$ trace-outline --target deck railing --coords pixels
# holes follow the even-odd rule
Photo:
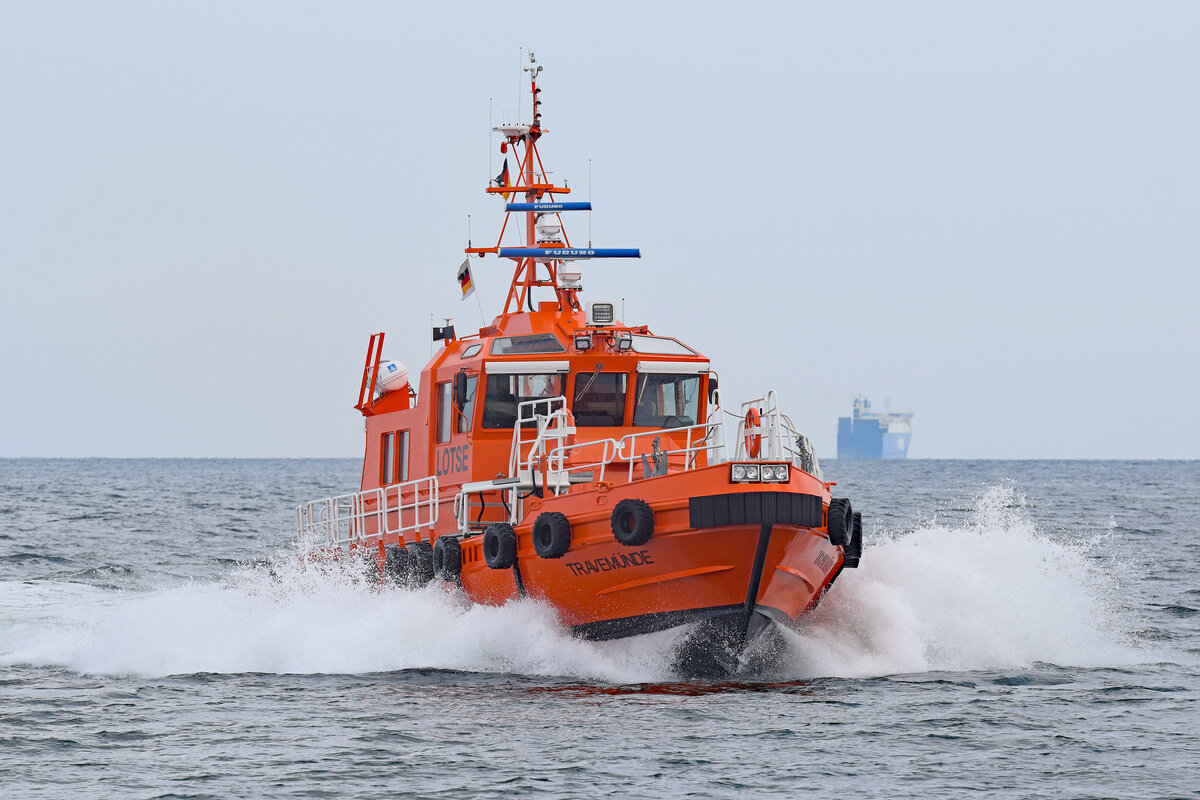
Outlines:
[[[297,507],[297,532],[302,547],[307,550],[328,549],[340,550],[377,541],[382,537],[433,528],[438,520],[438,482],[435,475],[410,481],[314,501]]]
[[[735,460],[785,460],[790,461],[807,473],[823,481],[823,475],[815,450],[807,436],[799,431],[789,416],[780,410],[775,390],[770,390],[764,396],[746,402],[741,405],[742,416],[736,433]],[[747,433],[763,437],[763,446],[757,457],[751,457],[746,448]],[[747,415],[752,408],[760,413],[759,423],[756,430],[747,431]]]
[[[533,435],[527,438],[515,430],[513,450],[510,455],[510,474],[522,477],[522,483],[534,485],[557,494],[568,492],[572,484],[604,480],[611,468],[623,468],[628,482],[673,472],[689,471],[699,466],[735,460],[785,460],[823,481],[821,469],[811,442],[780,409],[776,392],[771,390],[761,397],[742,404],[742,415],[738,423],[734,453],[730,459],[723,411],[712,409],[707,423],[632,433],[617,439],[608,438],[571,443],[577,431],[567,423],[568,417],[564,397],[523,403],[522,415],[526,422],[536,422]],[[746,414],[752,407],[761,413],[757,429],[748,433],[763,437],[763,445],[757,456],[751,456],[746,449]]]
[[[525,441],[514,432],[514,445],[510,458],[514,473],[527,483],[557,494],[565,493],[573,483],[604,481],[608,470],[619,465],[626,471],[625,480],[630,482],[654,474],[665,474],[666,470],[688,471],[708,463],[720,463],[728,459],[724,421],[720,415],[706,423],[632,433],[618,439],[606,438],[573,443],[569,440],[576,435],[576,429],[569,425],[564,398],[554,398],[563,402],[546,416],[536,415],[537,427],[535,436],[528,441],[528,448],[524,448]],[[638,465],[653,465],[649,471],[638,472]],[[707,454],[701,463],[701,453]]]

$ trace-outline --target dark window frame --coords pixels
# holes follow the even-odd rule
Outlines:
[[[554,397],[562,395],[567,384],[567,375],[561,372],[506,373],[490,373],[486,375],[484,390],[483,410],[481,416],[481,428],[488,430],[512,430],[515,425],[519,403],[526,400]],[[534,397],[519,395],[512,391],[509,383],[504,385],[504,395],[494,390],[502,381],[511,381],[519,378],[547,377],[558,381],[557,393]],[[497,424],[495,420],[507,418],[511,404],[511,421],[504,424]]]
[[[402,483],[409,481],[409,430],[401,430],[396,432],[397,438],[396,454],[397,462],[396,468],[397,482]]]
[[[452,434],[452,429],[456,427],[453,423],[452,392],[452,381],[446,381],[435,384],[435,395],[437,402],[436,414],[436,444],[443,444],[450,441]]]
[[[676,417],[686,424],[678,427],[683,427],[697,424],[706,412],[704,391],[705,385],[704,375],[699,373],[659,373],[647,372],[638,374],[633,395],[633,407],[632,427],[640,427],[661,428],[666,418]],[[656,389],[664,385],[664,379],[673,379],[678,391],[682,391],[682,383],[689,379],[696,379],[695,414],[691,416],[679,412],[687,410],[678,406],[685,402],[682,397],[676,397],[677,405],[675,414],[666,414],[656,413],[651,416],[661,418],[656,422],[648,422],[643,418],[639,421],[639,414],[644,406],[643,387],[653,381],[658,382]],[[660,404],[658,411],[663,411]]]
[[[467,375],[467,404],[460,410],[456,409],[455,414],[457,421],[455,427],[457,433],[468,433],[472,430],[478,383],[478,375]]]
[[[554,334],[544,333],[540,334],[532,334],[498,337],[493,340],[489,348],[489,355],[538,355],[566,353],[566,347]]]
[[[601,371],[596,377],[596,383],[600,382],[607,377],[614,377],[619,376],[625,380],[619,391],[621,392],[620,417],[614,424],[599,424],[588,421],[587,415],[581,415],[578,406],[580,399],[579,393],[592,379],[594,371],[582,371],[575,373],[571,394],[571,408],[576,420],[576,427],[627,427],[626,422],[629,418],[629,372],[616,370],[610,371]]]
[[[380,474],[379,478],[381,487],[392,485],[395,481],[395,432],[384,432],[380,438]]]

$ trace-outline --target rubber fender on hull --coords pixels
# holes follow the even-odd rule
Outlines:
[[[363,570],[362,574],[367,583],[372,586],[378,586],[381,582],[382,577],[376,549],[358,551],[363,555],[360,556]]]
[[[571,539],[571,530],[569,521],[565,515],[559,512],[543,512],[537,517],[533,529],[533,538],[535,550],[540,557],[545,559],[560,558],[569,550]]]
[[[850,542],[846,547],[844,553],[844,568],[857,568],[860,564],[862,552],[862,514],[854,511],[853,515],[852,532]]]
[[[626,546],[641,546],[651,538],[654,530],[654,513],[648,503],[638,498],[627,498],[618,502],[611,515],[611,529],[617,541]]]
[[[460,542],[456,536],[446,534],[439,537],[436,541],[433,548],[433,557],[434,575],[443,581],[452,582],[458,582],[461,573],[462,559]]]
[[[432,546],[427,542],[415,542],[406,545],[405,549],[408,553],[409,559],[408,584],[415,588],[428,584],[434,578],[434,568]]]
[[[485,561],[490,569],[510,569],[516,563],[517,545],[516,536],[512,526],[506,523],[493,523],[486,527],[483,537],[483,548]]]
[[[407,582],[409,569],[409,553],[401,544],[390,544],[385,547],[385,559],[384,574],[387,581],[394,585],[402,585]]]
[[[831,544],[845,547],[850,543],[852,535],[853,513],[850,501],[845,498],[835,498],[830,501],[828,509],[828,533]]]

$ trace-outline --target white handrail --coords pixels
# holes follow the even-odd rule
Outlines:
[[[297,507],[297,534],[303,549],[343,549],[347,546],[367,544],[383,537],[434,528],[438,520],[438,482],[435,475],[406,482],[310,502]]]
[[[694,425],[640,432],[628,434],[619,441],[618,459],[628,463],[628,480],[634,480],[634,468],[644,454],[637,452],[637,440],[669,434],[677,436],[680,432],[686,435],[684,447],[657,451],[664,458],[674,455],[684,455],[683,471],[689,471],[694,468],[696,458],[700,452],[720,453],[716,464],[725,460],[727,449],[723,419],[718,418]],[[705,435],[693,441],[693,435],[701,432]],[[711,441],[720,433],[717,441]]]
[[[735,455],[736,460],[790,460],[800,469],[822,481],[823,475],[815,450],[807,436],[800,432],[789,416],[780,411],[776,391],[770,390],[764,396],[741,404],[742,417],[738,424]],[[752,407],[760,412],[758,434],[764,437],[766,446],[757,457],[750,456],[746,449],[746,415]]]

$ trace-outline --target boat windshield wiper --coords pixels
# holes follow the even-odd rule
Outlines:
[[[600,373],[604,365],[602,362],[598,362],[596,367],[582,391],[577,393],[577,395],[585,395]]]

